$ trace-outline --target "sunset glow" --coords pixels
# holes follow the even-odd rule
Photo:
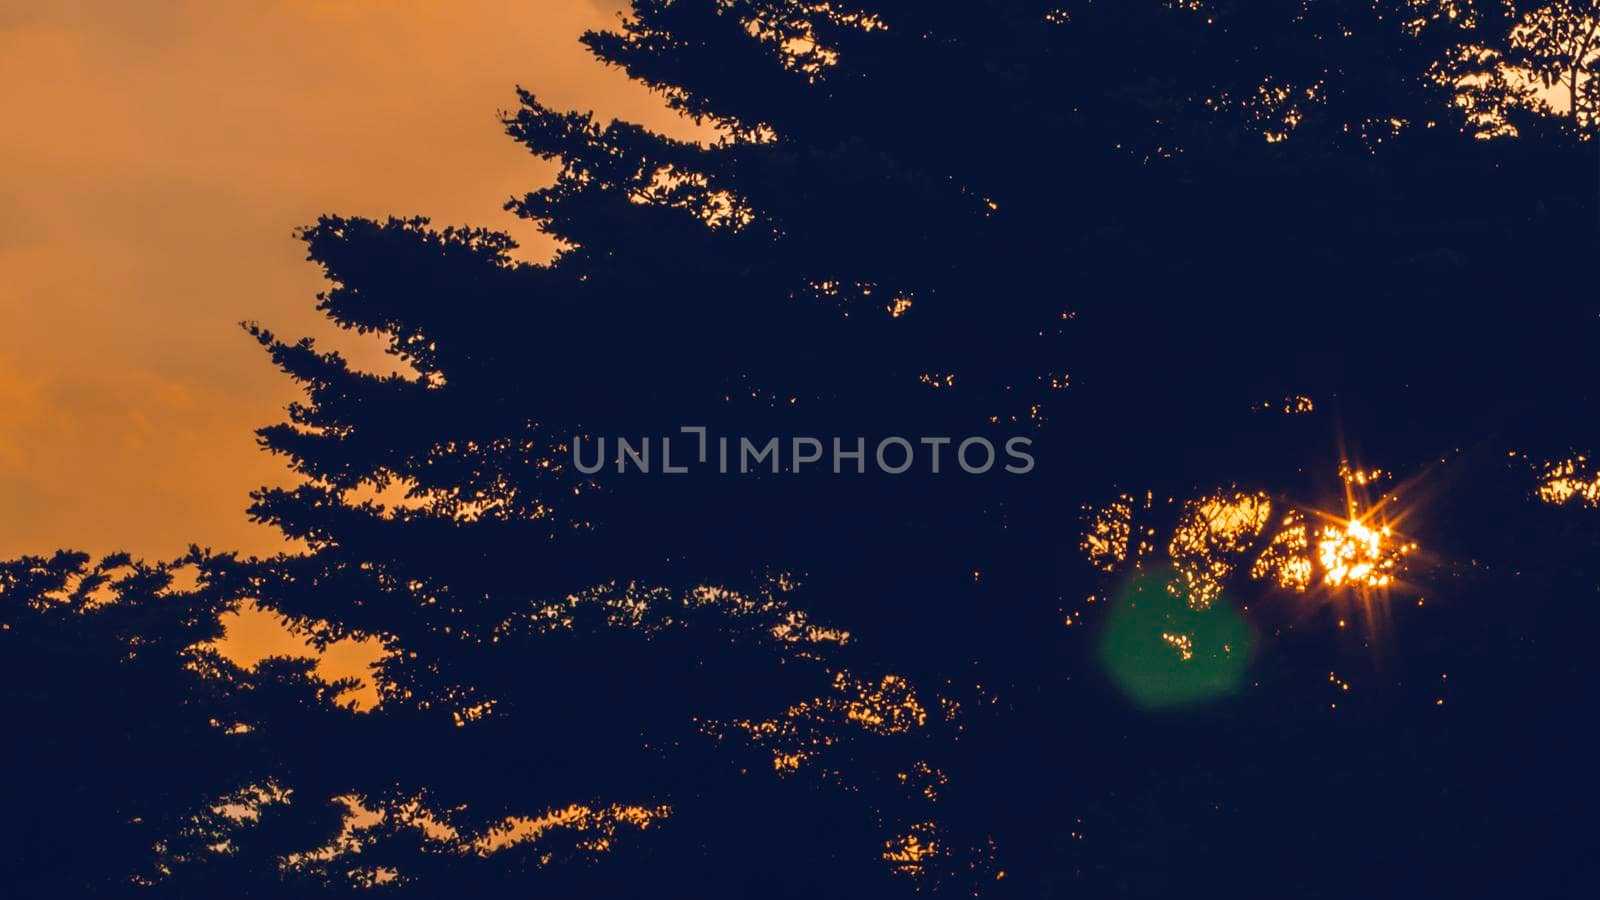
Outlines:
[[[1386,588],[1393,582],[1395,568],[1405,555],[1416,548],[1415,543],[1397,542],[1388,526],[1372,528],[1354,519],[1342,525],[1327,525],[1321,530],[1317,546],[1318,559],[1323,571],[1323,583],[1329,587]]]
[[[1393,477],[1383,469],[1358,469],[1344,462],[1337,470],[1347,504],[1343,515],[1289,508],[1278,513],[1267,494],[1228,489],[1183,502],[1163,557],[1176,571],[1177,577],[1168,583],[1168,591],[1199,612],[1210,608],[1241,577],[1291,595],[1308,595],[1315,589],[1314,603],[1358,608],[1368,623],[1391,588],[1398,587],[1407,559],[1418,550],[1418,542],[1400,536],[1386,519],[1387,504],[1373,501],[1369,490]],[[1152,496],[1140,501],[1127,494],[1086,516],[1079,546],[1085,558],[1102,573],[1144,569],[1155,551],[1156,530],[1142,522],[1160,506]],[[1161,633],[1161,639],[1189,658],[1193,651],[1183,633]],[[1074,624],[1084,613],[1066,615],[1067,625]]]
[[[0,896],[136,900],[211,897],[820,899],[1561,896],[1586,882],[1584,713],[1592,704],[1600,570],[1600,169],[1600,0],[1042,0],[266,0],[0,0],[0,390],[0,805],[15,825],[0,842]]]

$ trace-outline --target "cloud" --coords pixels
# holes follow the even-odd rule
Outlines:
[[[119,43],[148,47],[171,45],[182,40],[187,30],[185,24],[204,6],[197,0],[154,0],[150,2],[129,2],[121,0],[9,0],[0,7],[0,33],[24,30],[53,30],[69,32],[79,36],[112,36]]]
[[[554,170],[506,137],[494,113],[514,102],[513,86],[524,83],[556,107],[590,109],[688,136],[690,127],[646,89],[596,62],[576,40],[584,30],[611,24],[624,2],[506,3],[501,0],[262,0],[256,3],[0,0],[0,104],[20,127],[0,129],[0,330],[7,355],[0,363],[0,557],[64,543],[95,552],[123,549],[154,558],[176,556],[188,542],[270,553],[276,534],[245,520],[248,491],[285,478],[282,462],[257,451],[252,429],[279,420],[295,390],[238,331],[238,320],[260,320],[286,336],[315,335],[372,367],[384,362],[369,344],[351,344],[315,312],[315,294],[324,284],[289,233],[325,212],[372,216],[422,214],[441,224],[476,224],[510,230],[535,257],[549,248],[540,233],[502,210],[504,200],[545,183]]]

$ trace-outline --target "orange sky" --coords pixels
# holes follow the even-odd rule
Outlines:
[[[250,488],[285,477],[283,465],[254,448],[253,428],[279,420],[294,391],[235,325],[253,318],[286,335],[329,333],[312,308],[321,280],[290,231],[321,213],[428,215],[437,223],[487,225],[512,231],[536,257],[549,250],[540,235],[499,208],[507,197],[543,183],[553,171],[502,134],[495,113],[514,104],[517,83],[532,88],[546,103],[686,130],[646,91],[591,58],[575,40],[584,29],[613,23],[621,0],[263,0],[249,3],[8,0],[0,8],[0,100],[9,121],[0,141],[0,557],[69,547],[163,558],[180,554],[189,542],[258,553],[275,549],[277,535],[242,516]],[[381,364],[364,346],[357,358]]]
[[[283,464],[255,448],[253,429],[280,420],[295,391],[235,324],[253,318],[285,335],[330,334],[312,307],[321,280],[290,232],[324,212],[373,216],[422,214],[441,224],[487,225],[511,231],[534,257],[550,248],[535,231],[500,209],[505,198],[543,183],[554,171],[503,135],[495,113],[514,104],[517,83],[556,107],[586,109],[686,134],[694,132],[642,88],[593,60],[576,41],[583,30],[614,23],[623,0],[265,0],[222,4],[188,0],[6,0],[0,6],[0,104],[9,122],[0,132],[0,558],[70,547],[98,553],[121,549],[152,559],[177,557],[189,543],[260,554],[278,548],[277,533],[244,519],[250,489],[288,478]],[[344,341],[359,363],[382,365],[374,349]]]

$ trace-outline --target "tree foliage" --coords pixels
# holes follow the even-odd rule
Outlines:
[[[303,477],[299,487],[259,491],[250,512],[305,548],[267,560],[202,559],[208,604],[258,601],[321,643],[355,635],[383,643],[378,707],[356,715],[315,692],[248,733],[282,733],[267,766],[184,767],[183,814],[257,787],[257,836],[284,809],[304,817],[268,847],[261,890],[374,890],[414,896],[891,895],[901,892],[1145,895],[1196,885],[1248,894],[1479,884],[1566,840],[1526,825],[1552,781],[1507,772],[1527,762],[1496,721],[1546,735],[1557,723],[1517,703],[1519,690],[1566,698],[1579,688],[1541,661],[1500,682],[1494,668],[1533,638],[1570,651],[1587,618],[1556,602],[1595,583],[1569,519],[1529,515],[1504,454],[1586,444],[1595,202],[1591,5],[1478,0],[1085,0],[1068,4],[1009,0],[639,0],[616,31],[586,35],[588,48],[718,134],[700,144],[545,106],[527,90],[504,119],[509,136],[561,168],[553,183],[507,202],[564,247],[549,263],[522,262],[503,233],[327,216],[300,235],[330,283],[318,306],[338,326],[383,337],[403,374],[363,373],[336,353],[247,326],[306,396],[259,438]],[[1412,645],[1393,692],[1331,721],[1322,670],[1341,638],[1262,618],[1252,691],[1179,719],[1149,717],[1116,697],[1073,619],[1106,582],[1078,559],[1082,508],[1134,491],[1152,537],[1191,527],[1194,492],[1241,483],[1312,503],[1341,462],[1332,429],[1412,468],[1469,448],[1494,474],[1435,503],[1442,522],[1518,519],[1521,537],[1488,575],[1461,564],[1485,547],[1484,524],[1428,533],[1441,561],[1428,591],[1453,598],[1462,615]],[[574,441],[678,435],[683,426],[736,438],[1028,437],[1040,464],[1029,476],[848,472],[585,474],[573,464]],[[275,678],[273,691],[314,690],[281,664],[252,675],[208,658],[191,685],[141,701],[188,710],[188,693]],[[1438,694],[1435,668],[1479,687],[1477,707],[1419,719]],[[1505,624],[1493,601],[1536,581],[1552,618]],[[211,636],[155,624],[175,661]],[[1283,399],[1304,396],[1319,415],[1278,416]],[[184,752],[224,739],[204,720]],[[1226,588],[1253,603],[1267,595],[1239,577]],[[1568,84],[1566,114],[1537,91]],[[1328,874],[1340,846],[1361,862]],[[1452,861],[1461,846],[1485,850],[1470,866]]]

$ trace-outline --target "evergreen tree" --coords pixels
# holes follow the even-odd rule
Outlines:
[[[1419,889],[1506,876],[1490,854],[1452,871],[1449,851],[1465,842],[1519,854],[1568,846],[1519,820],[1476,823],[1466,781],[1525,762],[1496,721],[1548,736],[1557,724],[1515,702],[1562,671],[1531,667],[1470,713],[1394,728],[1394,709],[1435,689],[1425,679],[1333,726],[1307,687],[1333,638],[1264,639],[1259,661],[1282,679],[1178,721],[1128,709],[1069,622],[1105,583],[1078,560],[1082,505],[1143,492],[1154,542],[1185,527],[1185,497],[1235,483],[1306,498],[1338,463],[1330,421],[1416,467],[1465,442],[1485,453],[1586,443],[1588,307],[1593,208],[1584,114],[1563,123],[1537,106],[1512,61],[1587,91],[1588,56],[1537,29],[1558,19],[1517,3],[1415,0],[1329,2],[640,0],[618,32],[588,35],[589,48],[722,136],[700,145],[545,107],[529,92],[505,119],[510,136],[562,166],[556,183],[508,203],[565,246],[549,265],[516,263],[510,238],[491,231],[327,217],[302,235],[331,284],[319,306],[340,327],[382,334],[406,375],[363,374],[337,355],[250,329],[307,396],[260,438],[304,477],[296,489],[259,491],[251,512],[306,548],[264,561],[198,558],[202,589],[173,595],[164,570],[142,570],[103,608],[68,590],[82,560],[26,561],[8,575],[7,597],[68,596],[28,612],[80,644],[138,650],[94,671],[128,693],[58,690],[108,707],[71,728],[154,709],[177,721],[131,740],[183,740],[129,756],[174,768],[126,801],[105,785],[89,791],[100,821],[144,827],[108,839],[103,880],[133,871],[178,893],[241,883],[254,893],[375,890],[412,895],[886,896],[903,891],[1148,894],[1193,883],[1251,893],[1346,891],[1382,876]],[[248,676],[193,648],[213,635],[218,611],[256,599],[320,642],[361,635],[385,644],[376,710],[342,711],[287,662]],[[1496,629],[1490,600],[1519,586],[1507,567],[1439,586],[1466,611],[1415,659],[1485,685],[1494,656],[1530,632],[1570,650],[1586,615],[1557,607],[1560,631]],[[806,471],[664,474],[661,444],[687,426],[734,439],[819,438],[826,458]],[[1594,587],[1578,538],[1548,519],[1522,530],[1550,598]],[[956,468],[956,443],[1030,438],[1036,470],[969,475]],[[656,473],[581,472],[579,446],[654,438]],[[1556,782],[1521,775],[1488,792],[1496,808],[1535,818]],[[887,436],[909,437],[919,463],[902,476],[875,471],[872,449]],[[1524,494],[1502,483],[1451,498],[1519,516]],[[832,472],[832,438],[864,440],[867,472]],[[1363,861],[1342,872],[1307,874],[1339,839]],[[130,635],[116,617],[150,611],[191,616]],[[1304,394],[1322,414],[1285,419],[1258,409]],[[937,475],[918,437],[951,437]],[[73,777],[42,737],[34,765]],[[1458,538],[1463,559],[1497,517]]]
[[[590,49],[718,132],[703,145],[544,106],[529,92],[505,118],[510,137],[562,167],[555,183],[506,203],[563,244],[550,264],[518,264],[506,234],[330,217],[301,233],[331,283],[319,306],[338,326],[382,334],[404,375],[374,376],[311,344],[249,329],[307,396],[260,439],[302,474],[301,486],[257,493],[252,513],[305,548],[260,561],[194,552],[165,566],[63,554],[0,563],[0,662],[6,682],[5,887],[20,895],[637,895],[1156,894],[1187,888],[1270,896],[1564,886],[1583,847],[1562,825],[1587,806],[1571,784],[1587,748],[1564,733],[1588,694],[1595,535],[1592,413],[1595,5],[1494,0],[1347,0],[1343,2],[638,0],[619,30],[585,37]],[[1346,625],[1350,595],[1272,579],[1294,516],[1333,511],[1334,544],[1367,473],[1349,470],[1365,454],[1423,474],[1386,495],[1423,508],[1415,606],[1384,607],[1407,652],[1356,677],[1325,672],[1369,651]],[[224,612],[259,601],[320,643],[357,635],[384,643],[377,708],[352,712],[302,659],[238,669],[214,650]],[[1255,673],[1225,659],[1184,689],[1228,689],[1212,704],[1152,715],[1140,666],[1204,655],[1202,627],[1236,635]],[[958,444],[1030,439],[1032,472],[963,472]],[[778,439],[782,470],[743,466],[741,439]],[[1139,619],[1127,654],[1115,642],[1140,606],[1196,628],[1169,634]],[[903,475],[880,472],[879,440],[900,436],[916,461]],[[618,439],[653,443],[651,474],[620,471]],[[822,459],[794,472],[794,437],[816,438]],[[718,436],[733,440],[732,472],[718,472]]]
[[[117,554],[92,565],[84,554],[61,552],[49,557],[25,557],[0,564],[0,678],[4,680],[5,776],[0,795],[8,817],[0,875],[9,896],[235,895],[288,896],[277,869],[283,856],[317,850],[339,834],[345,810],[319,801],[289,803],[304,774],[296,760],[314,759],[326,724],[341,715],[331,698],[347,684],[324,684],[312,677],[309,660],[271,659],[249,672],[230,663],[214,649],[234,592],[209,577],[230,561],[196,553],[171,565],[146,565]],[[199,582],[189,590],[175,586],[175,574],[193,579],[198,570]],[[307,794],[321,796],[324,786],[309,783]]]

